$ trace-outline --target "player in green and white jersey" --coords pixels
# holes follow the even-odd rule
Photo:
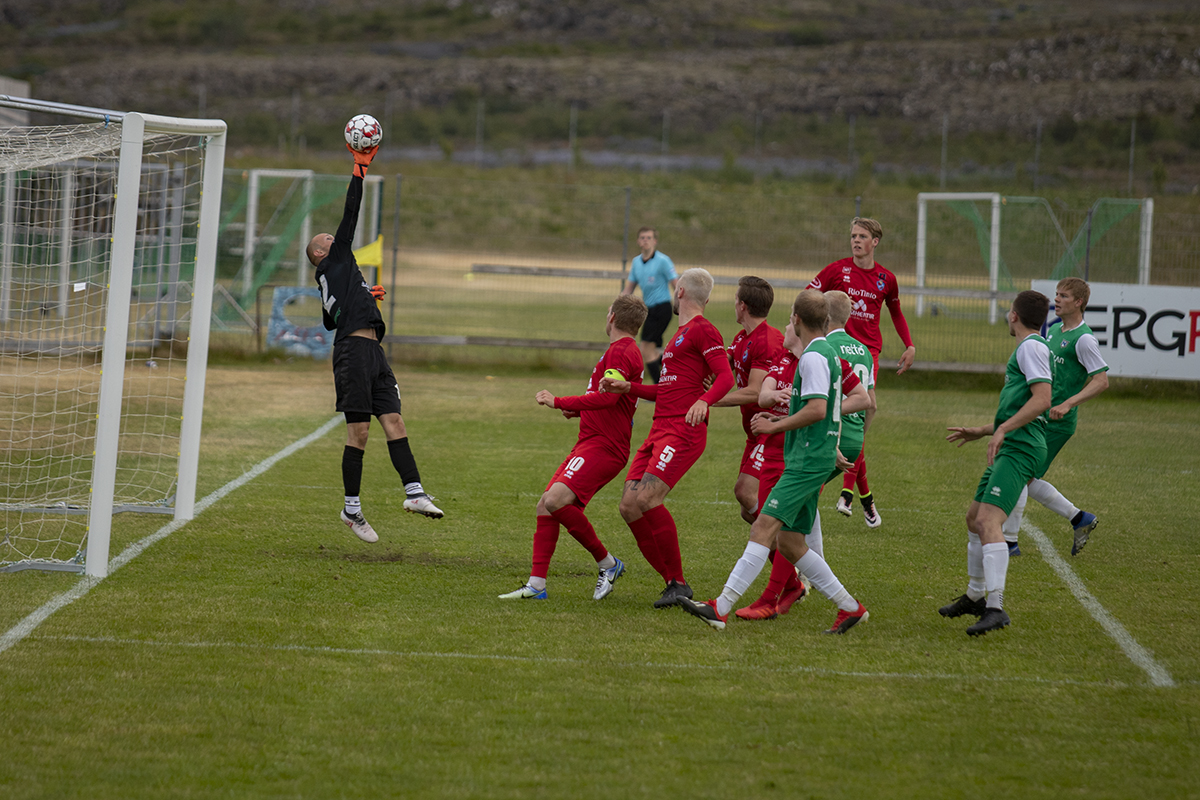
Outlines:
[[[865,346],[846,332],[845,327],[852,311],[852,301],[847,293],[840,291],[829,291],[824,294],[829,302],[829,330],[825,339],[834,349],[836,354],[850,365],[851,369],[871,395],[874,388],[874,362],[872,354]],[[839,450],[848,461],[855,462],[863,448],[866,423],[868,412],[874,410],[873,402],[867,409],[842,415]],[[868,525],[873,528],[881,524],[881,518],[876,513],[873,524],[868,518]]]
[[[1053,374],[1053,395],[1046,432],[1047,456],[1002,528],[1011,555],[1019,555],[1018,533],[1027,499],[1031,497],[1069,521],[1074,531],[1072,556],[1082,550],[1098,523],[1096,516],[1075,506],[1043,478],[1054,459],[1076,430],[1078,406],[1108,389],[1108,366],[1101,355],[1098,342],[1083,317],[1090,295],[1090,288],[1086,281],[1071,276],[1057,284],[1054,305],[1061,322],[1051,326],[1047,335]]]
[[[793,305],[792,322],[803,349],[799,358],[787,418],[758,413],[752,420],[752,431],[758,435],[784,432],[784,472],[769,495],[751,529],[751,537],[742,556],[730,574],[720,595],[703,603],[681,597],[678,602],[685,611],[722,630],[735,603],[759,575],[767,560],[771,546],[777,543],[779,552],[810,580],[815,588],[839,607],[838,616],[826,633],[842,634],[869,616],[866,608],[845,589],[821,555],[807,545],[805,534],[811,530],[816,518],[819,493],[836,464],[841,413],[841,361],[824,337],[828,321],[828,301],[819,290],[805,290],[798,295]],[[866,399],[866,389],[857,385],[853,391]]]
[[[1008,626],[1011,620],[1002,607],[1009,556],[1001,525],[1011,513],[1024,487],[1032,480],[1046,458],[1045,413],[1051,406],[1051,374],[1049,347],[1039,333],[1048,313],[1049,301],[1042,293],[1027,290],[1017,295],[1006,317],[1010,333],[1020,341],[1007,364],[1005,382],[993,423],[982,427],[950,427],[947,440],[961,444],[990,435],[987,451],[987,465],[966,516],[968,531],[968,591],[938,611],[944,617],[957,617],[969,613],[981,618],[967,629],[968,635],[976,636]]]

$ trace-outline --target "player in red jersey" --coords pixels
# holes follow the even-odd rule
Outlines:
[[[761,411],[758,400],[762,384],[772,364],[783,349],[783,334],[765,321],[774,300],[773,288],[766,280],[753,276],[744,276],[739,280],[735,303],[736,321],[743,327],[735,336],[728,350],[735,381],[735,389],[712,406],[717,407],[740,407],[746,440],[734,493],[740,505],[742,518],[749,523],[753,522],[760,506],[759,497],[760,472],[762,467],[762,446],[765,438],[751,433],[750,420]]]
[[[608,312],[606,330],[611,344],[594,368],[585,395],[558,398],[545,389],[537,393],[536,400],[541,405],[562,410],[564,417],[581,419],[578,441],[552,478],[537,506],[537,523],[534,536],[531,574],[528,583],[515,591],[499,595],[499,599],[547,599],[546,582],[549,564],[558,540],[561,524],[595,559],[600,572],[593,598],[600,601],[612,591],[614,582],[625,572],[625,565],[604,547],[584,511],[592,497],[621,472],[628,462],[632,422],[637,403],[632,396],[600,392],[600,382],[607,371],[615,370],[637,385],[642,382],[643,360],[635,338],[648,313],[643,300],[623,294],[615,299]]]
[[[680,318],[678,330],[665,349],[659,383],[649,385],[603,378],[600,389],[655,401],[655,411],[649,435],[632,459],[620,505],[620,513],[630,528],[644,557],[666,581],[666,587],[654,606],[659,609],[675,604],[680,596],[691,597],[691,590],[684,578],[676,523],[663,503],[667,495],[704,451],[707,439],[708,410],[711,404],[725,396],[734,384],[721,333],[703,316],[714,282],[708,271],[695,267],[684,272],[678,279],[672,306]],[[705,378],[715,374],[711,387],[705,390]]]
[[[833,262],[820,271],[806,287],[824,292],[834,290],[844,291],[850,296],[853,304],[850,318],[845,327],[847,333],[866,346],[873,356],[875,371],[871,378],[877,379],[878,366],[882,345],[880,326],[882,308],[886,304],[897,334],[906,347],[897,363],[897,374],[902,374],[912,366],[915,356],[915,349],[900,303],[897,279],[894,274],[874,261],[874,253],[883,235],[882,226],[874,219],[857,217],[852,220],[851,233],[852,257]],[[852,470],[847,470],[843,478],[843,489],[836,509],[849,517],[852,513],[853,488],[857,485],[865,519],[869,527],[879,527],[881,521],[866,476],[865,445]],[[869,430],[874,413],[875,391],[873,387],[870,391],[872,409],[868,411],[864,432]]]
[[[807,588],[800,580],[793,565],[780,558],[773,549],[769,556],[772,566],[767,585],[761,596],[750,605],[735,611],[739,618],[750,620],[770,619],[789,612],[791,607],[806,596]],[[784,348],[764,379],[758,404],[774,417],[788,417],[791,396],[798,357],[794,351],[802,342],[790,322],[784,333]],[[784,470],[784,434],[767,434],[764,442],[758,505],[765,502]],[[847,361],[840,359],[842,372],[842,416],[870,407],[870,398],[864,391],[856,394],[855,389],[862,384]],[[809,547],[823,556],[823,540],[818,510],[812,528],[806,536]],[[839,453],[837,463],[843,470],[851,465]]]

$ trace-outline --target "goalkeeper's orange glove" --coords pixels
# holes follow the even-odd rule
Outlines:
[[[362,151],[358,151],[353,148],[347,143],[347,149],[352,153],[355,164],[354,175],[360,178],[365,178],[367,170],[378,150],[378,146]]]
[[[376,300],[382,300],[386,293],[385,288],[381,285],[375,285],[370,288],[370,292]]]

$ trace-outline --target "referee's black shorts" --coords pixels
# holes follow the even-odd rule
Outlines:
[[[380,344],[376,340],[350,335],[336,343],[333,349],[333,369],[337,399],[336,410],[345,413],[379,415],[391,413],[401,413],[401,401],[399,387]]]
[[[667,302],[648,307],[648,313],[640,337],[641,341],[652,342],[659,347],[663,347],[663,335],[670,323],[673,315],[671,303]]]

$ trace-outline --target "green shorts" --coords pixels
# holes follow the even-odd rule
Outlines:
[[[761,512],[780,521],[784,530],[806,534],[811,531],[816,515],[821,488],[831,477],[829,471],[797,471],[785,470],[766,500]]]
[[[863,442],[862,438],[844,437],[840,440],[838,449],[842,456],[851,462],[855,462],[862,451],[862,446]],[[842,471],[835,466],[826,481],[827,483],[837,477]]]
[[[1046,447],[1046,455],[1034,477],[1043,478],[1057,455],[1073,435],[1074,431],[1070,431],[1050,425],[1046,429],[1045,433]]]
[[[1024,487],[1035,477],[1037,471],[1045,460],[1045,446],[1043,442],[1036,445],[1023,443],[1019,444],[1005,442],[992,465],[984,471],[974,496],[975,501],[998,507],[1008,515],[1012,512]]]

